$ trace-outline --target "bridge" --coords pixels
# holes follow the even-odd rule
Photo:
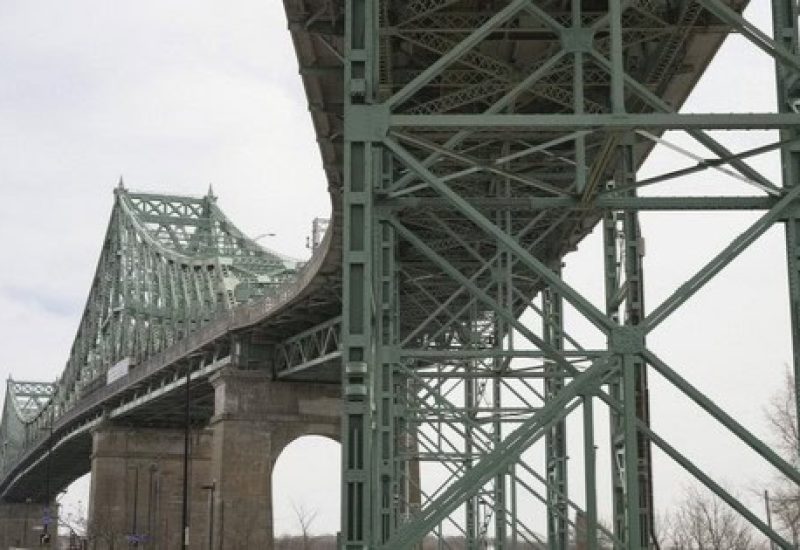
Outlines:
[[[120,182],[85,309],[67,363],[54,383],[8,381],[1,428],[0,544],[33,539],[28,519],[52,504],[53,496],[87,471],[92,475],[90,516],[101,549],[130,542],[153,548],[272,548],[271,469],[280,450],[302,434],[320,434],[342,442],[342,520],[339,541],[343,549],[414,548],[434,538],[445,548],[451,535],[462,536],[468,548],[567,547],[572,536],[582,548],[656,548],[658,536],[653,490],[653,447],[669,457],[782,549],[793,545],[651,426],[648,377],[656,373],[791,482],[800,483],[800,472],[647,347],[647,337],[773,225],[784,225],[796,374],[800,374],[800,277],[798,187],[800,104],[797,6],[791,0],[772,0],[774,31],[768,35],[742,17],[746,0],[408,0],[285,0],[284,5],[331,195],[332,218],[308,262],[297,262],[263,248],[240,232],[218,207],[213,191],[198,198],[134,193]],[[656,307],[645,307],[641,211],[759,212],[756,221]],[[775,61],[777,112],[681,114],[679,110],[727,35],[734,32]],[[605,302],[597,305],[561,277],[563,258],[599,225],[605,254],[595,276],[605,283]],[[637,170],[668,130],[681,130],[713,155],[643,180]],[[718,196],[640,194],[643,188],[701,173],[730,179],[736,192]],[[775,131],[772,143],[742,151],[729,150],[715,131]],[[776,182],[752,166],[749,159],[774,150],[782,155],[782,179]],[[604,345],[587,345],[574,335],[574,315],[593,326]],[[610,472],[598,471],[597,448],[609,453]],[[598,486],[606,480],[613,486],[609,502],[601,502]],[[579,460],[568,461],[568,441],[579,441]],[[601,523],[598,510],[611,510],[611,525]],[[610,417],[610,425],[598,426],[599,408]]]

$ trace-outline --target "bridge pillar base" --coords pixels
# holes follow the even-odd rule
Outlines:
[[[98,428],[93,435],[93,445],[88,528],[91,548],[99,550],[126,548],[134,546],[141,549],[179,549],[181,545],[184,443],[184,432],[180,430],[128,428],[107,424]],[[207,430],[191,430],[189,472],[190,534],[191,548],[206,549],[198,542],[207,540],[209,527],[208,492],[203,488],[210,483],[210,465],[211,433]]]
[[[40,546],[40,538],[43,532],[43,524],[45,512],[45,505],[41,503],[11,503],[1,502],[0,507],[0,548],[18,547],[23,548]],[[49,529],[51,536],[51,547],[55,547],[55,526],[58,522],[52,517]],[[51,505],[50,510],[55,510]]]
[[[231,368],[222,371],[211,380],[215,390],[215,414],[210,424],[213,431],[212,474],[216,484],[214,511],[214,550],[272,549],[274,545],[272,498],[272,474],[274,465],[282,450],[295,439],[305,435],[322,435],[339,441],[340,425],[340,387],[332,385],[275,381],[261,371],[242,371]]]

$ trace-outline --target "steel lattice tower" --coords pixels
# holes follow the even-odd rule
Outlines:
[[[651,448],[657,447],[784,549],[792,546],[650,427],[648,376],[655,371],[793,482],[800,482],[800,473],[649,349],[646,336],[776,222],[786,226],[796,373],[800,367],[798,253],[798,115],[791,109],[799,96],[797,6],[789,0],[773,0],[774,32],[770,38],[740,16],[746,2],[714,0],[573,2],[417,0],[409,2],[347,0],[344,7],[343,288],[342,350],[344,375],[343,492],[342,544],[347,549],[418,547],[427,535],[443,541],[448,531],[465,537],[468,547],[514,548],[529,542],[564,549],[578,511],[578,539],[595,549],[601,534],[619,548],[655,547]],[[757,210],[762,216],[660,304],[645,304],[639,212]],[[691,57],[695,81],[719,45],[719,36],[701,48],[696,41],[712,26],[718,33],[737,32],[776,61],[779,113],[678,114],[693,84],[675,76],[681,64]],[[602,224],[606,260],[596,271],[605,281],[605,304],[598,307],[560,277],[561,258],[597,224]],[[639,197],[641,187],[723,165],[751,185],[754,193],[733,197]],[[638,181],[637,169],[664,131],[683,130],[717,157],[696,167]],[[610,531],[598,523],[595,407],[607,407],[611,418],[610,434],[601,436],[611,450],[613,522]],[[571,414],[581,418],[585,493],[581,508],[569,498],[565,419]],[[734,154],[710,135],[711,130],[780,130],[780,140],[766,147]],[[566,302],[605,335],[607,346],[589,350],[574,339],[562,314]],[[746,163],[746,158],[777,148],[783,155],[783,182],[774,183]],[[537,533],[522,500],[540,501],[546,514],[546,542]],[[544,471],[533,468],[523,454],[543,440]],[[523,323],[521,315],[531,308],[539,315],[538,323]]]

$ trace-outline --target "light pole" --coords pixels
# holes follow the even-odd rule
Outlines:
[[[191,363],[187,363],[185,390],[184,431],[183,481],[183,507],[182,511],[183,519],[182,523],[181,544],[182,549],[187,548],[189,543],[189,511],[188,492],[189,458],[190,436],[190,399]]]
[[[43,531],[40,537],[40,544],[50,546],[51,536],[49,532],[49,525],[51,521],[51,512],[50,508],[51,502],[51,468],[52,458],[53,436],[54,411],[51,405],[49,424],[49,430],[47,444],[47,454],[45,467],[46,469],[45,476],[45,504],[42,521],[43,525]]]

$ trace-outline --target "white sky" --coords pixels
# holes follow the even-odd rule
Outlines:
[[[51,381],[62,369],[82,311],[112,204],[112,189],[121,173],[128,189],[202,195],[212,182],[222,208],[249,235],[273,232],[278,236],[263,243],[293,256],[303,256],[312,218],[329,213],[326,185],[280,1],[145,0],[140,2],[8,0],[0,4],[0,157],[0,233],[4,246],[0,286],[0,376]],[[779,386],[784,367],[790,360],[787,296],[782,230],[773,229],[652,336],[652,348],[752,430],[764,434],[763,407]],[[643,215],[647,249],[645,268],[648,307],[653,307],[755,217],[742,214]],[[652,376],[653,425],[727,483],[745,493],[762,485],[770,471],[742,445],[733,443],[698,411]],[[290,502],[319,510],[316,531],[335,532],[338,512],[336,444],[307,439],[291,446],[278,462],[276,478],[276,532],[296,529]],[[696,112],[763,111],[774,109],[773,74],[767,58],[735,38],[728,41],[686,108]],[[599,304],[603,301],[599,236],[594,234],[567,262],[567,278]],[[681,183],[652,189],[649,194],[752,192],[749,188],[712,171]],[[656,481],[661,506],[679,497],[683,480],[677,468],[659,459]],[[644,170],[651,174],[694,163],[660,150]],[[770,140],[775,136],[728,133],[719,137],[737,150]],[[769,25],[768,2],[755,2],[748,15],[760,25]],[[778,177],[778,158],[772,154],[754,163],[771,177]],[[591,341],[593,335],[576,319],[576,335]],[[84,498],[85,486],[64,498],[66,503]],[[669,138],[689,145],[685,136],[672,134]]]

